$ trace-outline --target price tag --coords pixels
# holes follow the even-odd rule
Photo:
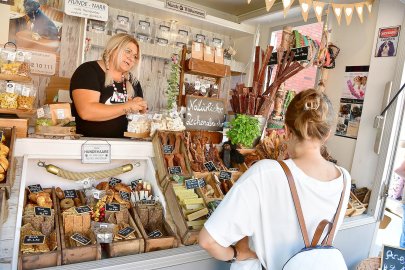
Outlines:
[[[201,86],[201,82],[197,80],[194,82],[194,86],[195,90],[200,90]]]
[[[39,108],[38,110],[37,108],[37,117],[40,118],[44,117],[45,115],[44,109],[43,108]]]
[[[40,184],[35,184],[37,185],[32,185],[28,186],[28,190],[29,188],[30,193],[35,193],[42,192],[43,190]]]
[[[139,21],[139,25],[146,27],[150,27],[150,22],[141,20]],[[143,29],[145,29],[144,27]]]
[[[157,121],[163,120],[162,119],[163,115],[161,114],[154,114],[152,120]]]
[[[227,171],[220,171],[219,178],[221,180],[230,180],[232,176],[232,173]]]
[[[16,58],[16,52],[8,52],[7,59],[7,61],[13,61],[14,62]]]
[[[134,232],[135,230],[134,228],[127,226],[129,227],[126,227],[118,231],[118,235],[119,235],[124,238],[127,238],[130,234]]]
[[[205,168],[210,172],[217,171],[217,169],[215,165],[212,161],[211,161],[204,163]]]
[[[184,30],[178,30],[178,34],[184,36],[188,36],[188,31]]]
[[[78,233],[76,233],[72,235],[71,238],[72,239],[79,243],[83,245],[88,245],[91,241],[91,240],[84,236]]]
[[[86,179],[76,181],[76,183],[82,185],[84,189],[87,189],[92,187],[92,183],[95,183],[95,178],[91,177],[87,178],[84,178]]]
[[[30,236],[25,236],[23,240],[23,244],[26,245],[34,245],[43,244],[45,241],[45,237],[44,235],[36,236],[32,236],[28,235]]]
[[[209,55],[211,55],[211,47],[209,46],[205,46],[205,53]]]
[[[126,201],[130,201],[130,193],[122,191],[120,191],[120,195],[122,199]]]
[[[200,188],[205,187],[206,186],[206,182],[204,178],[199,178],[198,180],[198,184]]]
[[[72,199],[77,198],[76,190],[64,190],[64,192],[65,198],[69,198]]]
[[[122,182],[122,180],[117,178],[112,177],[109,182],[109,185],[113,187],[117,184]]]
[[[6,92],[9,93],[13,94],[15,91],[15,85],[17,84],[8,82],[6,85]]]
[[[222,50],[220,48],[216,48],[216,51],[217,57],[221,57],[222,55]]]
[[[50,216],[52,215],[51,208],[39,207],[35,206],[37,207],[34,207],[35,215],[38,216]]]
[[[164,154],[170,154],[172,153],[174,149],[173,145],[163,145],[163,150]]]
[[[19,62],[24,62],[24,52],[22,51],[17,51],[16,54],[16,61]]]
[[[233,172],[237,172],[240,170],[237,168],[229,168],[229,171]]]
[[[203,42],[205,39],[205,35],[200,34],[196,34],[196,38],[198,42]]]
[[[148,234],[148,237],[154,238],[158,238],[163,236],[163,235],[159,230],[155,230]]]
[[[164,25],[160,25],[159,29],[162,31],[166,32],[170,31],[170,27]]]
[[[111,204],[106,204],[106,206],[105,211],[112,212],[119,212],[120,210],[120,204],[114,203],[109,203]]]
[[[192,178],[194,179],[191,179],[185,180],[185,183],[186,189],[195,189],[199,187],[199,184],[198,179]]]
[[[175,167],[170,167],[168,168],[169,174],[178,175],[182,174],[182,170],[180,166],[173,166]]]
[[[92,212],[92,209],[87,205],[85,206],[75,207],[75,211],[79,214],[88,213]]]
[[[131,189],[136,189],[136,188],[140,181],[142,181],[142,179],[136,179],[138,180],[131,181],[130,185],[131,183]]]
[[[156,200],[142,200],[138,202],[142,203],[140,204],[147,205],[155,205],[156,204]]]
[[[201,44],[197,42],[198,43],[194,43],[194,48],[196,52],[202,51],[201,50]]]
[[[29,97],[31,90],[31,88],[24,85],[22,88],[21,93],[22,96]],[[41,109],[43,110],[42,107]]]
[[[65,110],[63,109],[56,109],[56,113],[57,119],[65,119]]]

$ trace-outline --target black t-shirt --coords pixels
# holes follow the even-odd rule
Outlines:
[[[115,98],[113,85],[106,87],[104,86],[105,80],[105,72],[96,61],[92,61],[81,64],[76,70],[72,76],[70,84],[70,96],[73,101],[72,92],[76,89],[88,89],[100,92],[100,103],[111,105],[118,103],[123,103],[126,101],[120,101]],[[76,132],[87,137],[94,137],[117,138],[123,137],[125,130],[126,132],[128,121],[125,115],[106,121],[89,121],[83,120],[78,114],[74,102],[72,104],[72,114],[75,118],[77,131]],[[133,85],[135,95],[133,97],[143,97],[142,89],[139,82]],[[118,93],[123,93],[123,83],[114,82]]]

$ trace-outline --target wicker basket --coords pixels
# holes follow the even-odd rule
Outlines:
[[[374,258],[368,258],[360,262],[357,266],[356,270],[378,270],[380,267],[381,262],[381,258],[377,257],[372,257]]]

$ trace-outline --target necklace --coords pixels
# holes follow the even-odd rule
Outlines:
[[[114,80],[112,84],[114,90],[113,97],[117,102],[126,102],[127,100],[126,80],[124,76],[125,75],[122,75],[123,91],[123,93],[118,92],[118,90],[116,86]]]

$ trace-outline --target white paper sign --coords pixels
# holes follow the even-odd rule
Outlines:
[[[109,144],[88,144],[86,143],[82,145],[82,154],[81,152],[82,163],[110,163],[111,161],[111,148]]]
[[[35,74],[48,75],[53,75],[55,74],[56,66],[56,56],[55,54],[47,53],[42,52],[32,51],[31,64],[31,73]]]
[[[65,0],[65,13],[68,15],[85,18],[97,20],[102,21],[108,21],[108,5],[98,2],[87,0]]]
[[[177,1],[166,0],[165,5],[166,8],[178,11],[178,12],[183,13],[194,16],[204,18],[206,17],[206,13],[205,10],[200,9],[186,5],[182,3],[176,2]]]

